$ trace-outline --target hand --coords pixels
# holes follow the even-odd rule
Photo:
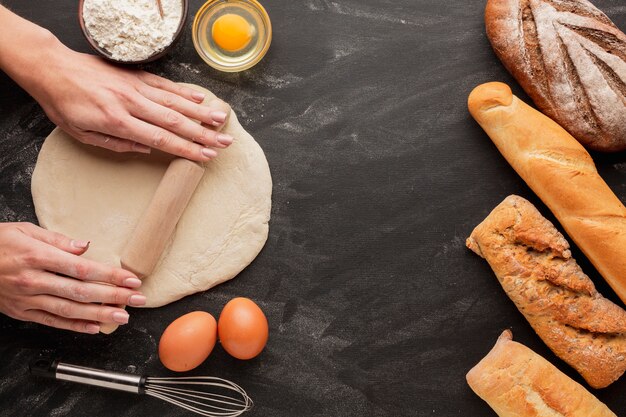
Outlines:
[[[230,135],[219,133],[188,119],[197,119],[207,126],[218,127],[228,118],[226,113],[220,110],[217,104],[203,106],[204,94],[147,72],[117,67],[95,56],[75,52],[61,45],[57,45],[51,62],[47,64],[46,73],[29,89],[52,121],[81,142],[121,152],[135,151],[148,153],[152,148],[197,161],[206,161],[218,155],[214,148],[226,148],[234,141]]]
[[[131,273],[122,269],[103,265],[80,257],[88,248],[88,242],[73,240],[60,234],[48,231],[29,223],[0,223],[0,312],[19,320],[37,322],[48,326],[85,333],[98,333],[100,329],[99,323],[109,323],[124,324],[128,322],[129,315],[124,309],[96,304],[101,303],[140,306],[145,304],[146,298],[133,288],[141,286],[141,281]]]
[[[214,131],[190,120],[195,119],[210,127],[223,125],[227,115],[216,102],[203,107],[203,94],[147,72],[115,66],[95,56],[75,52],[66,47],[50,32],[14,14],[0,5],[0,28],[7,28],[0,31],[0,68],[10,76],[36,99],[52,121],[81,142],[121,152],[148,152],[152,148],[197,161],[206,161],[216,156],[215,148],[225,148],[234,141],[231,136]]]

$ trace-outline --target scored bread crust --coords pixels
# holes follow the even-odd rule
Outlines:
[[[589,153],[568,133],[556,123],[514,96],[508,86],[502,83],[488,83],[479,86],[469,95],[468,106],[471,114],[486,132],[509,163],[528,185],[543,201],[560,222],[569,236],[583,252],[622,300],[626,303],[626,208],[599,175]]]
[[[473,368],[469,371],[466,377],[468,384],[476,394],[489,404],[499,417],[617,417],[610,409],[582,386],[564,374],[542,357],[523,345],[512,340],[512,333],[507,330],[502,333],[491,351]]]
[[[554,353],[579,372],[593,388],[604,388],[619,378],[626,369],[626,311],[602,296],[572,257],[567,241],[547,219],[527,200],[515,195],[508,197],[491,212],[483,222],[476,227],[467,240],[467,247],[488,261],[504,290],[537,333]]]
[[[488,0],[485,13],[486,32],[496,54],[507,69],[516,79],[541,111],[556,121],[588,148],[600,151],[618,151],[626,149],[626,37],[607,16],[586,0]]]

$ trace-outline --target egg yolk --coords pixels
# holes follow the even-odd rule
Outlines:
[[[253,31],[251,25],[242,16],[235,14],[225,14],[216,19],[212,27],[212,37],[215,43],[221,48],[230,52],[236,52],[246,47],[250,42]]]

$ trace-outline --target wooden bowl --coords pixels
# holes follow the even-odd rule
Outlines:
[[[98,55],[114,63],[130,65],[143,64],[157,60],[166,55],[173,47],[180,38],[184,30],[188,15],[189,1],[187,0],[181,0],[183,9],[180,23],[171,43],[162,50],[145,59],[134,61],[125,61],[114,59],[110,52],[99,46],[97,42],[92,37],[85,25],[83,16],[84,0],[79,0],[78,5],[78,18],[80,27],[82,32],[90,46]]]

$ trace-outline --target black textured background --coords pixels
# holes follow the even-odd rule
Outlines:
[[[225,377],[240,383],[257,403],[251,416],[491,416],[496,415],[466,386],[464,374],[487,353],[503,329],[512,328],[516,339],[540,353],[579,382],[583,380],[547,349],[503,292],[487,264],[463,246],[468,233],[506,196],[514,192],[532,200],[549,219],[553,219],[508,165],[466,111],[466,96],[476,84],[492,80],[513,82],[493,54],[484,34],[482,0],[263,0],[274,24],[274,41],[266,58],[254,68],[241,74],[221,74],[208,67],[197,57],[190,40],[190,26],[175,52],[147,69],[172,79],[204,85],[232,104],[242,123],[265,150],[275,180],[269,242],[256,261],[237,278],[214,289],[156,310],[131,310],[131,323],[110,336],[78,335],[0,317],[0,416],[181,416],[187,414],[154,399],[29,377],[26,365],[41,349],[50,349],[69,363],[167,376],[156,354],[159,336],[169,322],[184,313],[200,308],[216,315],[230,298],[244,295],[257,301],[267,314],[271,326],[269,344],[261,356],[246,363],[232,359],[219,347],[195,373]],[[41,143],[53,127],[37,104],[0,72],[0,221],[36,221],[30,193],[30,178]],[[6,0],[6,4],[25,17],[48,28],[73,49],[88,51],[76,21],[76,0]],[[626,200],[626,165],[624,155],[595,156],[601,173],[622,200]],[[625,378],[597,394],[617,415],[626,415]],[[595,4],[606,12],[622,29],[626,28],[626,7],[621,0],[595,0]],[[604,295],[617,299],[578,251],[574,254]],[[191,1],[190,14],[200,8],[201,1]]]

